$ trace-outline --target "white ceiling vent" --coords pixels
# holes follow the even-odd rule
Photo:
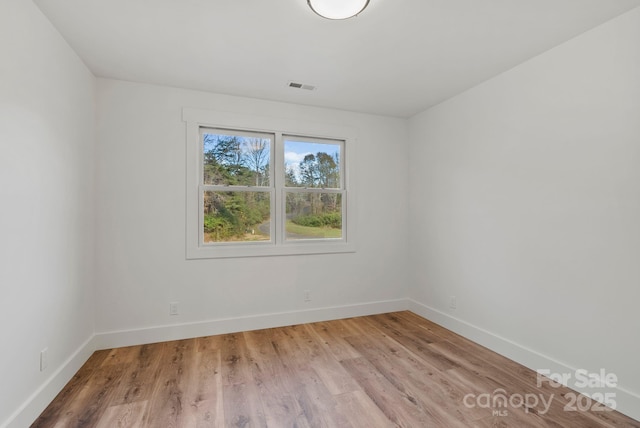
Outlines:
[[[308,90],[311,91],[316,89],[316,86],[290,81],[289,83],[288,81],[288,86],[292,88]]]

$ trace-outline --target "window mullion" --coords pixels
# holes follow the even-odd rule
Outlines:
[[[284,186],[285,167],[284,162],[284,141],[282,132],[275,132],[274,153],[274,173],[272,177],[275,194],[274,208],[275,214],[272,220],[272,229],[274,234],[276,245],[281,245],[284,241],[285,218],[284,193],[282,190]]]

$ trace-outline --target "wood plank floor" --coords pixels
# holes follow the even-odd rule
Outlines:
[[[571,390],[546,383],[536,387],[536,373],[410,312],[387,314],[99,351],[94,354],[31,427],[147,427],[160,428],[185,427],[485,427],[640,427],[640,423],[614,411],[564,411],[570,400]],[[479,397],[495,397],[502,393],[510,402],[495,401],[495,407]],[[516,397],[530,398],[525,406]],[[588,403],[585,396],[580,403]]]

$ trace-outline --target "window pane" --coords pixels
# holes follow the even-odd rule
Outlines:
[[[202,135],[203,141],[203,184],[220,185],[270,186],[270,161],[271,139],[263,136],[253,135],[248,132],[246,136],[228,135],[215,132],[211,129],[211,134],[205,131]]]
[[[218,242],[261,241],[270,240],[270,193],[266,192],[243,191],[237,192],[224,192],[204,191],[204,219],[203,230],[205,243]]]
[[[342,238],[342,195],[338,193],[319,193],[303,192],[299,193],[288,192],[286,198],[286,240],[307,239],[315,239]]]
[[[327,188],[341,188],[341,169],[340,165],[341,159],[341,145],[338,143],[315,143],[300,141],[291,138],[286,140],[284,144],[285,168],[285,186],[290,187]]]

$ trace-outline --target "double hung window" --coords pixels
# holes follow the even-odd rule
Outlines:
[[[355,207],[352,201],[350,159],[354,142],[348,131],[284,120],[249,117],[209,112],[213,117],[206,121],[207,112],[186,110],[183,114],[187,127],[187,258],[205,258],[348,252],[354,251],[355,228],[353,221]]]

